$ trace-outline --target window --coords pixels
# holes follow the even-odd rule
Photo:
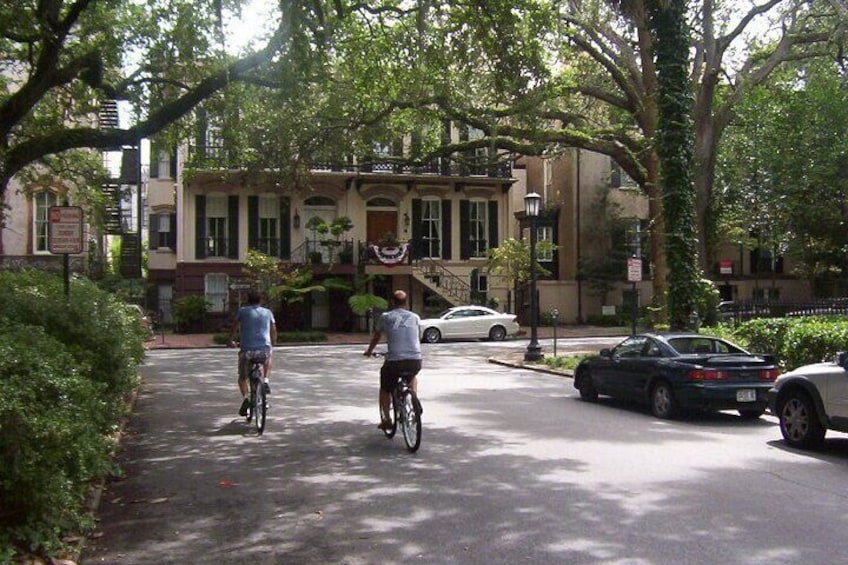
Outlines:
[[[553,161],[550,159],[543,159],[543,202],[552,202],[553,192]]]
[[[157,240],[159,248],[169,248],[173,249],[171,226],[171,214],[160,214],[152,220],[158,222],[158,235]]]
[[[226,196],[222,195],[218,196],[208,195],[206,203],[206,235],[207,257],[227,257],[227,218],[228,202]]]
[[[41,191],[33,195],[34,210],[33,227],[33,251],[36,253],[48,253],[48,248],[49,227],[48,214],[49,208],[58,205],[56,194],[48,191]]]
[[[624,171],[621,168],[615,161],[610,160],[610,186],[613,188],[636,188],[637,186],[635,181]]]
[[[537,228],[537,242],[547,241],[553,244],[554,241],[553,236],[553,226],[541,226]],[[541,250],[537,248],[537,261],[542,262],[553,262],[553,249],[547,250]]]
[[[277,256],[277,244],[279,237],[279,204],[277,198],[270,196],[261,196],[259,199],[259,231],[258,250],[267,255],[273,256]]]
[[[205,276],[205,298],[210,304],[210,312],[226,312],[228,305],[228,278],[226,274],[220,274],[210,273]]]
[[[471,249],[471,257],[486,257],[488,248],[487,235],[488,225],[487,216],[488,202],[484,201],[471,201],[469,204],[469,226]]]
[[[436,199],[422,200],[422,217],[421,219],[423,239],[423,248],[422,253],[423,257],[436,258],[441,258],[441,233],[442,229],[441,214],[441,201]]]

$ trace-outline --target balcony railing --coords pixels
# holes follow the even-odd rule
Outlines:
[[[352,159],[342,160],[325,160],[317,159],[310,164],[310,170],[314,172],[333,172],[377,174],[460,176],[464,177],[471,176],[498,178],[510,178],[512,174],[511,165],[509,161],[493,161],[484,156],[476,157],[465,157],[459,156],[455,159],[443,157],[421,164],[410,164],[398,158],[388,157],[370,157],[362,159],[360,163],[353,163]],[[194,168],[220,170],[238,168],[236,157],[222,146],[204,146],[190,145],[189,150],[189,162]]]

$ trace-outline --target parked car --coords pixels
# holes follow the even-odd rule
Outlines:
[[[744,321],[756,318],[769,317],[773,315],[769,306],[763,304],[746,302],[744,303],[737,303],[733,301],[721,301],[717,307],[717,319],[720,321],[731,321],[735,320]]]
[[[754,355],[721,338],[694,333],[646,333],[629,337],[614,348],[601,350],[599,355],[586,358],[575,369],[574,385],[583,400],[596,401],[600,394],[649,404],[652,414],[659,418],[673,418],[685,409],[723,410],[734,409],[744,418],[753,419],[762,415],[767,407],[767,394],[778,374],[772,355]]]
[[[461,306],[448,309],[441,313],[436,318],[422,319],[420,326],[420,340],[427,343],[435,343],[445,339],[489,339],[493,341],[503,341],[506,337],[517,335],[521,329],[514,314],[501,313],[485,306]]]
[[[810,449],[818,446],[823,442],[827,429],[848,432],[848,353],[842,352],[837,355],[834,361],[803,366],[780,376],[768,392],[769,408],[779,419],[781,434],[788,445],[799,448]]]

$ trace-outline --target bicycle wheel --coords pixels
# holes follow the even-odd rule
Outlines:
[[[403,433],[405,442],[409,451],[414,453],[419,448],[421,440],[422,429],[421,416],[421,408],[415,392],[411,390],[406,390],[403,395],[400,412],[403,420]]]
[[[395,394],[391,393],[389,400],[389,404],[388,413],[391,420],[391,426],[382,430],[387,438],[393,438],[396,432],[398,423],[398,418],[397,409],[395,405]],[[381,416],[382,419],[382,413]]]
[[[264,432],[266,422],[267,406],[267,398],[262,378],[263,374],[261,366],[258,366],[255,375],[256,379],[252,379],[252,388],[254,389],[252,410],[254,414],[254,421],[256,430],[259,436]]]

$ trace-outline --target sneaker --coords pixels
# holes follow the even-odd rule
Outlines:
[[[267,381],[263,383],[264,391],[264,392],[266,395],[270,395],[271,393],[271,391],[269,383]]]
[[[387,420],[385,420],[378,424],[378,428],[383,431],[391,429],[392,425],[391,421]]]
[[[250,403],[249,399],[245,397],[243,401],[239,410],[239,415],[243,417],[247,415],[248,410]]]

